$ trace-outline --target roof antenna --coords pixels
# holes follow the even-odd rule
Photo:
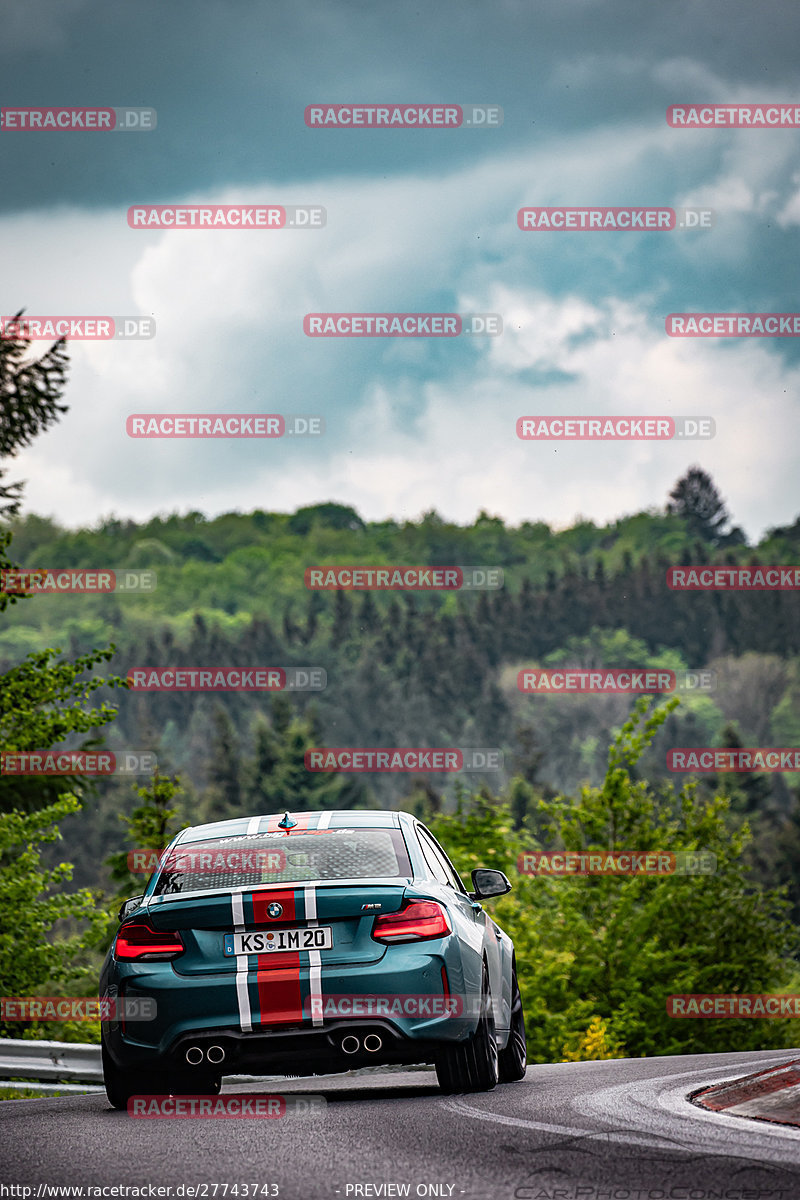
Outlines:
[[[287,831],[297,825],[297,820],[292,819],[288,811],[286,811],[282,820],[278,822],[279,828],[287,829]]]

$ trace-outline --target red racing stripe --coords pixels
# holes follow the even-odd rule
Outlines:
[[[258,1021],[263,1025],[295,1023],[303,1020],[300,974],[300,951],[278,955],[262,954],[257,955],[256,979],[258,994],[259,1016]],[[276,901],[282,904],[284,911],[277,923],[282,926],[299,920],[295,897],[301,889],[277,889],[252,894],[255,926],[267,926],[273,922],[266,912],[268,904]],[[306,815],[296,817],[297,824],[287,834],[306,832],[311,818]],[[280,832],[279,826],[280,816],[269,817],[267,832]]]
[[[300,952],[275,954],[257,954],[256,978],[259,1011],[258,1022],[263,1025],[290,1023],[299,1021],[303,1019],[300,983]],[[265,926],[274,923],[281,926],[293,923],[297,920],[295,889],[274,890],[253,894],[254,922],[256,926]],[[267,906],[276,901],[283,905],[283,913],[276,923],[267,915]]]

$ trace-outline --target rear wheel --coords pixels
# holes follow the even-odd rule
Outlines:
[[[512,973],[512,991],[510,1033],[507,1046],[499,1054],[499,1081],[504,1083],[521,1080],[525,1076],[527,1061],[527,1049],[523,1007],[515,968]]]
[[[467,1091],[469,1082],[465,1054],[465,1046],[458,1044],[451,1047],[447,1047],[440,1051],[435,1060],[435,1067],[438,1081],[443,1092],[449,1094]]]
[[[130,1099],[136,1095],[157,1095],[167,1093],[167,1073],[157,1068],[120,1068],[114,1063],[104,1041],[101,1046],[101,1054],[105,1089],[108,1100],[112,1107],[119,1110],[126,1110]]]
[[[443,1092],[451,1093],[492,1090],[496,1086],[499,1076],[499,1060],[488,972],[484,963],[483,971],[480,1014],[477,1029],[467,1042],[445,1047],[438,1055],[435,1062],[437,1077]]]

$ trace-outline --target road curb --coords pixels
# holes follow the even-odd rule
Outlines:
[[[737,1079],[703,1088],[693,1093],[690,1098],[693,1103],[710,1111],[791,1126],[800,1128],[800,1059],[794,1059],[787,1063]]]

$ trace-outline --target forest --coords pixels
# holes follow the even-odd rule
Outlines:
[[[517,944],[532,1054],[540,1060],[712,1049],[790,1043],[792,1022],[721,1022],[708,1045],[695,1022],[668,1022],[663,989],[764,991],[797,984],[800,913],[800,782],[796,773],[744,772],[677,776],[667,771],[667,752],[676,747],[800,746],[800,625],[796,590],[676,592],[666,581],[670,567],[693,565],[794,565],[800,561],[800,518],[749,545],[710,475],[694,465],[675,484],[662,506],[600,527],[587,518],[557,530],[534,518],[513,528],[485,511],[466,527],[428,511],[415,520],[370,522],[336,501],[284,512],[161,515],[142,523],[103,517],[93,528],[66,530],[50,517],[22,513],[21,485],[1,482],[0,568],[149,571],[156,585],[144,591],[29,595],[0,590],[0,751],[99,747],[156,754],[154,777],[0,776],[0,925],[5,994],[27,995],[56,985],[90,995],[120,900],[142,888],[126,857],[131,848],[160,848],[180,826],[247,813],[343,807],[403,807],[428,821],[466,880],[474,865],[501,866],[515,882],[514,892],[493,905]],[[517,875],[519,853],[562,848],[711,851],[719,864],[711,878],[548,880]],[[17,396],[0,417],[0,457],[5,460],[60,417],[65,349],[60,343],[37,364],[22,366],[23,345],[0,343],[0,384]],[[307,771],[304,757],[312,747],[492,747],[502,752],[502,769],[481,773],[360,774]],[[706,672],[712,684],[665,697],[623,694],[529,694],[517,686],[521,669],[557,667]],[[128,686],[130,670],[316,668],[326,672],[322,691],[141,691]],[[313,590],[305,584],[309,567],[469,567],[492,573],[503,585],[484,590]],[[20,929],[36,946],[19,956]]]

